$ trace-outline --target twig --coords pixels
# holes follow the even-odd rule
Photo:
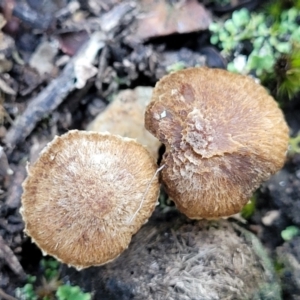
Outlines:
[[[91,35],[89,40],[85,43],[79,51],[69,62],[59,76],[55,79],[42,91],[38,94],[36,98],[32,99],[22,115],[17,118],[14,124],[7,133],[5,141],[7,146],[12,150],[16,145],[24,140],[32,131],[35,127],[36,123],[40,121],[44,116],[50,113],[59,106],[69,93],[77,89],[79,80],[82,88],[82,81],[81,74],[77,73],[78,67],[84,64],[87,67],[91,66],[99,50],[104,47],[106,38],[102,32],[96,32]]]
[[[13,252],[10,248],[5,242],[1,235],[0,238],[0,256],[6,263],[14,273],[22,278],[26,278],[26,274],[23,269],[21,265]]]
[[[47,14],[47,15],[43,14],[43,15],[32,9],[28,4],[24,3],[20,3],[12,2],[14,4],[12,10],[12,15],[13,15],[18,18],[25,24],[33,28],[44,30],[46,30],[50,27],[54,20],[54,19],[51,15]],[[7,5],[7,0],[0,0],[0,7],[5,10]]]
[[[0,299],[9,300],[17,300],[16,298],[11,296],[6,293],[0,288]]]
[[[76,12],[76,11],[80,9],[80,5],[78,1],[74,0],[75,1],[70,1],[67,5],[55,13],[55,19],[61,21],[66,18],[70,16]]]
[[[102,51],[99,57],[98,72],[96,80],[95,85],[98,90],[102,92],[103,75],[105,70],[107,67],[107,60],[109,51],[108,46],[105,46]]]

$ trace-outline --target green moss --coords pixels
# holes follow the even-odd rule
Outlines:
[[[300,90],[300,44],[294,43],[290,52],[286,54],[281,55],[277,61],[275,67],[276,76],[277,84],[277,93],[280,98],[282,98],[286,96],[290,99],[294,97]]]
[[[22,287],[16,289],[15,294],[18,300],[51,300],[55,299],[62,300],[91,300],[91,294],[82,292],[79,286],[72,286],[67,284],[63,284],[59,278],[59,271],[60,263],[54,259],[50,258],[48,259],[42,259],[40,263],[40,267],[42,274],[40,275],[41,279],[38,281],[36,276],[29,275],[27,279],[27,283]]]
[[[269,2],[266,6],[266,10],[267,14],[272,16],[274,19],[279,21],[282,11],[293,7],[300,10],[300,1],[298,0],[277,0],[273,1],[269,1]]]
[[[300,8],[298,5],[287,9],[281,10],[278,20],[274,17],[263,12],[250,12],[244,8],[238,11],[234,11],[231,18],[226,20],[217,20],[211,24],[209,28],[212,34],[210,42],[221,48],[221,52],[229,61],[228,70],[245,74],[254,73],[262,81],[274,80],[275,66],[285,57],[287,62],[284,67],[284,71],[278,81],[278,93],[282,94],[286,93],[291,99],[299,90],[299,71],[299,58],[300,56],[298,48],[294,45],[300,44],[300,26],[298,17],[300,14]],[[250,43],[252,49],[247,53],[249,47],[245,46]]]
[[[59,287],[56,293],[56,297],[57,296],[59,300],[90,300],[91,298],[91,294],[87,293],[83,293],[80,288],[80,287],[77,286],[63,285]]]
[[[242,217],[246,219],[249,219],[254,213],[256,209],[256,197],[254,194],[249,201],[243,208],[241,212]]]
[[[295,137],[291,137],[289,140],[289,148],[288,152],[290,155],[299,154],[300,152],[300,134],[299,134]]]

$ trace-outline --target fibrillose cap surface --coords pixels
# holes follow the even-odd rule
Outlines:
[[[145,148],[131,139],[116,136],[105,133],[87,132],[74,130],[54,139],[44,150],[35,164],[28,169],[28,176],[23,185],[23,191],[21,213],[25,223],[25,231],[42,250],[46,254],[52,255],[62,262],[80,269],[95,265],[101,265],[112,260],[128,247],[131,238],[148,219],[156,206],[159,190],[158,179],[155,175],[157,167],[154,160]]]
[[[174,201],[179,210],[191,218],[214,218],[231,215],[239,212],[262,182],[266,180],[283,166],[288,146],[288,128],[282,113],[274,99],[267,93],[265,89],[249,77],[231,73],[226,70],[202,68],[190,68],[165,76],[157,83],[153,93],[152,102],[148,105],[145,116],[145,127],[167,147],[162,163],[166,165],[162,171],[162,180],[170,196]]]

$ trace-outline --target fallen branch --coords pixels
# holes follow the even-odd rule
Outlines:
[[[0,299],[9,300],[17,300],[16,298],[11,296],[6,293],[1,289],[0,290]]]

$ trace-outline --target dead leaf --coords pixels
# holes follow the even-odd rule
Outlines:
[[[56,55],[58,51],[58,44],[55,40],[55,42],[51,42],[45,41],[40,44],[32,55],[30,59],[29,64],[32,68],[36,69],[40,75],[41,76],[45,75],[46,74],[51,74],[52,71],[54,66],[53,63],[54,58]]]
[[[138,21],[136,34],[139,38],[144,39],[168,35],[176,33],[187,33],[202,30],[207,30],[212,20],[210,14],[197,0],[189,0],[181,1],[175,4],[171,4],[166,0],[143,0],[141,5],[142,9],[145,13]]]
[[[68,32],[60,34],[58,37],[59,44],[62,51],[67,54],[71,56],[75,55],[75,54],[82,45],[83,44],[88,40],[89,36],[87,31],[85,30],[79,30],[81,31],[73,32]]]

